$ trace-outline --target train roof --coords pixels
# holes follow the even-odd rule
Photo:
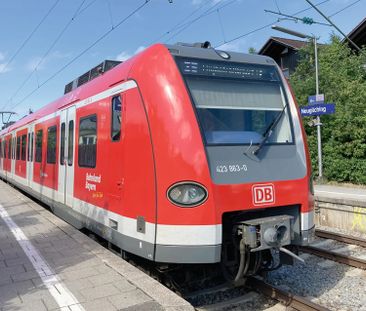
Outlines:
[[[138,55],[142,55],[147,49],[118,65],[94,79],[76,88],[65,94],[60,98],[50,103],[31,114],[23,118],[6,128],[0,131],[0,135],[4,135],[20,127],[22,127],[44,116],[65,108],[78,101],[82,100],[102,91],[114,84],[127,78],[134,61]],[[235,62],[269,65],[275,65],[274,60],[267,56],[252,54],[247,54],[235,52],[217,50],[212,48],[205,48],[196,44],[189,44],[179,43],[174,45],[165,45],[157,44],[166,47],[172,56],[177,56],[193,58],[197,58]],[[227,59],[223,57],[225,54],[229,56]]]
[[[236,52],[226,51],[210,48],[200,48],[196,46],[199,44],[191,44],[180,43],[173,45],[165,45],[173,56],[190,57],[194,58],[198,58],[223,61],[226,60],[232,62],[237,62],[257,64],[268,65],[275,65],[275,61],[270,57],[256,54],[248,54]],[[230,56],[229,58],[225,58],[220,55],[221,51]]]

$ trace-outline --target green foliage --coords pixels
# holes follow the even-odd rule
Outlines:
[[[336,106],[336,114],[321,117],[322,129],[323,165],[324,176],[329,180],[341,182],[350,182],[360,184],[366,184],[366,58],[366,52],[364,48],[360,53],[356,54],[340,41],[338,37],[332,36],[329,45],[320,45],[318,50],[319,64],[319,83],[320,93],[324,93],[326,102],[334,102]],[[291,75],[290,80],[299,106],[307,105],[307,96],[315,94],[314,44],[310,44],[300,51],[300,60],[296,71]],[[304,125],[307,133],[314,173],[317,175],[317,140],[316,127],[311,127],[307,125],[309,118],[305,118]]]
[[[255,48],[253,47],[249,47],[248,52],[250,54],[257,54],[257,52]]]

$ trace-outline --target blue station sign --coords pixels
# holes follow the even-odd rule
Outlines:
[[[324,102],[324,94],[316,94],[318,95],[314,95],[308,96],[308,104],[310,105],[319,104],[323,104]]]
[[[302,116],[315,116],[327,114],[334,114],[335,112],[335,104],[333,103],[328,103],[324,104],[315,104],[307,106],[300,107],[300,112]]]

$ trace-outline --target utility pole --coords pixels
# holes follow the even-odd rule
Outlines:
[[[316,95],[319,95],[319,80],[318,59],[317,38],[313,35],[309,35],[305,34],[282,27],[273,24],[272,29],[280,31],[291,35],[305,39],[306,38],[312,40],[314,44],[315,64],[315,70],[316,90]],[[318,154],[318,164],[319,180],[321,180],[323,176],[322,154],[321,135],[321,125],[320,116],[317,116],[316,120],[317,132]]]

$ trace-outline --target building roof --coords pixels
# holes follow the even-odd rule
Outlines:
[[[366,45],[366,18],[364,18],[348,35],[348,36],[354,43],[360,47],[361,47],[364,45]],[[345,42],[348,40],[344,39],[342,40]],[[350,47],[353,48],[353,47],[350,43]]]
[[[257,54],[266,55],[268,55],[269,51],[275,46],[282,46],[285,48],[290,48],[294,50],[298,50],[308,44],[308,41],[305,41],[290,39],[278,37],[270,37]]]

